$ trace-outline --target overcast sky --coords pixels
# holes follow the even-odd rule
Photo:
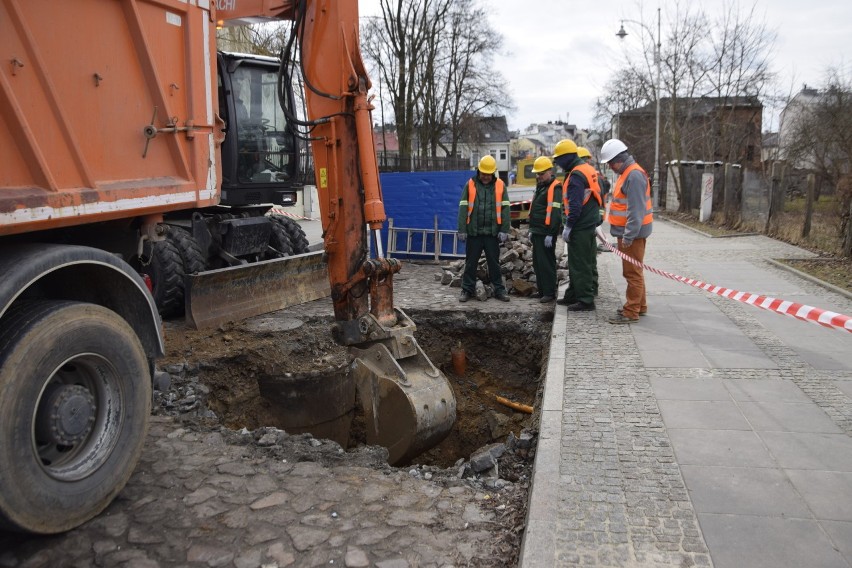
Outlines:
[[[519,130],[532,123],[565,120],[582,128],[591,126],[595,99],[601,96],[604,86],[628,50],[641,50],[641,33],[649,33],[640,26],[626,22],[624,26],[629,35],[621,41],[615,35],[623,19],[641,20],[656,31],[656,7],[661,7],[664,51],[666,36],[667,9],[674,15],[675,1],[644,2],[644,14],[635,0],[528,0],[524,2],[505,0],[492,0],[482,3],[488,6],[494,27],[503,34],[506,54],[495,58],[494,65],[506,79],[506,86],[518,109],[507,116],[510,129]],[[843,68],[847,77],[852,75],[852,0],[739,0],[744,12],[756,5],[756,12],[777,35],[771,66],[779,75],[778,88],[782,93],[797,92],[803,84],[818,86],[823,83],[826,69],[830,66]],[[359,0],[360,15],[380,15],[379,0]],[[704,0],[701,4],[708,13],[725,5],[724,0]],[[764,130],[777,129],[777,124],[764,124]]]

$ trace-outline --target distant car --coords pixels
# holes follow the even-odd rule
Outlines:
[[[511,226],[517,228],[523,223],[527,223],[531,204],[531,200],[534,192],[534,188],[526,187],[520,187],[517,186],[509,188],[509,199],[511,203]]]

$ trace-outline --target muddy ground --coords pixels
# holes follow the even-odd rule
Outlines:
[[[192,330],[180,320],[165,322],[167,353],[159,365],[170,377],[155,394],[151,433],[140,464],[124,491],[100,516],[69,533],[53,537],[22,537],[0,532],[0,567],[47,566],[314,566],[337,562],[346,565],[433,566],[505,566],[517,564],[523,534],[536,437],[537,415],[518,411],[498,401],[496,397],[537,408],[554,306],[515,296],[508,305],[497,301],[457,303],[458,290],[437,282],[437,266],[408,264],[395,281],[395,302],[418,326],[416,338],[435,366],[445,373],[457,399],[457,420],[451,432],[440,445],[396,468],[387,464],[387,450],[366,444],[361,413],[355,408],[341,418],[352,421],[345,440],[335,442],[282,426],[280,404],[263,397],[264,384],[290,374],[316,380],[348,370],[350,355],[331,340],[332,307],[329,298],[208,330]],[[470,456],[486,451],[495,456],[496,467],[476,471]],[[455,372],[451,350],[460,347],[466,352],[464,373]],[[349,519],[343,530],[327,524],[327,513]],[[290,496],[271,507],[265,502]]]

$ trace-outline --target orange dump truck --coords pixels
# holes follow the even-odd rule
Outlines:
[[[151,404],[155,361],[164,351],[160,316],[187,311],[188,320],[206,324],[288,305],[277,300],[294,293],[310,300],[319,264],[326,292],[330,284],[336,319],[332,335],[353,351],[353,376],[368,416],[368,442],[388,446],[392,462],[403,460],[439,442],[455,421],[455,400],[444,375],[433,367],[413,338],[414,324],[392,304],[392,274],[401,268],[393,260],[369,256],[368,243],[385,220],[370,127],[369,81],[360,59],[356,0],[8,0],[0,3],[0,528],[50,534],[71,529],[102,511],[126,484],[141,453]],[[276,59],[216,52],[215,32],[220,19],[236,21],[257,17],[288,20],[301,57]],[[325,253],[308,253],[303,231],[288,218],[268,214],[272,205],[292,205],[302,187],[306,138],[311,140],[324,229]],[[289,75],[300,70],[306,78],[306,116],[297,113]],[[340,399],[344,414],[356,402]],[[354,400],[355,387],[344,391]]]

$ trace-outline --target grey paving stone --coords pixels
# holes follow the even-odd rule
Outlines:
[[[741,401],[776,402],[812,402],[795,383],[789,380],[765,379],[724,379],[723,383],[734,400]]]
[[[699,428],[717,430],[723,429],[738,430],[749,430],[750,426],[737,406],[732,401],[695,401],[673,400],[660,400],[659,404],[663,419],[668,428]]]
[[[850,565],[852,565],[852,522],[821,521],[820,524],[826,532],[834,544]]]
[[[698,466],[683,465],[681,469],[694,506],[697,513],[719,513],[741,515],[754,515],[784,517],[811,518],[809,510],[781,470],[770,468],[753,468]]]
[[[753,431],[737,430],[675,429],[669,429],[668,433],[673,445],[679,465],[697,465],[739,467],[777,467],[776,463],[766,449],[761,439]]]
[[[845,434],[798,433],[783,432],[759,432],[758,434],[767,446],[770,452],[782,468],[793,469],[826,470],[832,471],[852,472],[852,438]]]
[[[654,350],[646,349],[642,350],[640,355],[645,368],[709,368],[710,364],[701,352],[695,347],[691,348],[680,348],[676,350],[669,348],[663,348]]]
[[[713,347],[706,347],[702,346],[700,349],[713,368],[726,369],[776,369],[778,365],[757,348],[743,349],[724,349]]]
[[[847,564],[815,520],[810,520],[738,515],[716,515],[699,513],[699,519],[705,539],[712,552],[714,568],[849,568]]]
[[[838,472],[803,470],[785,470],[791,481],[813,512],[817,519],[840,521],[852,521],[852,472]]]
[[[740,402],[738,404],[743,414],[749,422],[754,430],[761,431],[804,432],[827,433],[842,433],[841,429],[832,421],[824,411],[812,403],[766,402]]]
[[[704,401],[731,401],[731,396],[721,380],[713,378],[696,379],[677,377],[652,377],[651,382],[657,400],[681,400]]]

